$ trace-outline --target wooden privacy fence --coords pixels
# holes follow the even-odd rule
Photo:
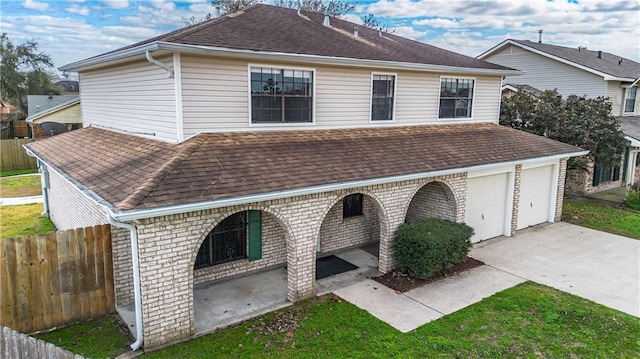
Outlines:
[[[75,354],[49,343],[24,334],[19,333],[7,327],[0,326],[0,358],[23,359],[49,359],[53,358],[62,359],[84,359],[82,355]]]
[[[92,227],[54,232],[34,236],[5,239],[0,241],[2,245],[0,279],[1,324],[23,333],[28,333],[115,312],[111,234],[109,224]]]
[[[0,167],[3,171],[36,168],[36,162],[35,158],[28,156],[22,145],[31,142],[31,139],[4,139],[0,141]]]

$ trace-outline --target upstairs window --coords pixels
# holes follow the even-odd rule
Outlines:
[[[393,119],[394,105],[395,75],[388,75],[374,74],[372,78],[372,98],[371,121],[392,121]]]
[[[313,122],[313,71],[292,69],[284,69],[260,67],[251,67],[250,71],[251,101],[251,122],[255,124],[274,123],[308,123]]]
[[[363,214],[363,194],[351,194],[353,195],[346,196],[343,200],[343,219],[351,217],[359,216]]]
[[[637,91],[637,85],[626,89],[626,93],[624,107],[624,113],[631,113],[635,112],[635,107]]]
[[[474,79],[446,78],[441,78],[440,91],[439,114],[439,118],[443,119],[452,118],[471,118],[474,87]]]

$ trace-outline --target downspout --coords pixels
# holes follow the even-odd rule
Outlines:
[[[136,341],[130,345],[132,350],[137,350],[142,346],[143,340],[142,306],[141,291],[139,267],[138,239],[137,230],[134,226],[126,223],[116,221],[111,212],[112,211],[107,210],[107,220],[112,225],[121,228],[128,229],[130,233],[132,257],[132,267],[133,273],[134,295],[135,316],[136,336]]]
[[[173,78],[174,76],[173,69],[165,64],[159,61],[152,57],[151,52],[150,50],[146,51],[146,59],[151,63],[167,71],[167,77],[169,78]]]

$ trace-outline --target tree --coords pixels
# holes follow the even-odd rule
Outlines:
[[[375,16],[375,15],[371,13],[366,15],[361,18],[364,26],[367,27],[382,31],[382,32],[389,33],[394,33],[396,29],[393,29],[386,25],[382,25],[379,21]]]
[[[213,15],[210,13],[206,14],[206,15],[199,19],[194,16],[192,16],[187,20],[184,22],[185,26],[190,26],[195,25],[202,22],[207,21],[213,18]]]
[[[590,151],[588,158],[599,166],[612,166],[619,165],[625,148],[625,142],[624,135],[620,129],[620,121],[615,117],[611,115],[611,101],[606,97],[589,98],[570,95],[565,99],[555,90],[548,90],[536,97],[521,88],[518,92],[511,97],[503,97],[501,107],[500,124],[556,140],[586,149]]]
[[[301,11],[323,13],[327,12],[330,16],[337,17],[344,15],[355,8],[355,6],[346,1],[335,0],[331,0],[327,3],[323,0],[276,0],[272,3],[277,6],[297,9],[299,7]]]
[[[16,47],[5,32],[0,37],[0,91],[2,98],[17,106],[26,114],[27,110],[26,96],[30,94],[32,95],[52,93],[59,93],[53,85],[51,72],[53,65],[50,56],[43,53],[38,53],[38,46],[36,42],[32,41],[28,41]]]
[[[252,6],[259,3],[263,2],[263,0],[210,0],[210,5],[214,7],[220,7],[221,14],[234,13],[244,9],[244,8]]]

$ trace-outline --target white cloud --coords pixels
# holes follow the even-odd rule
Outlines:
[[[460,28],[460,22],[455,20],[442,18],[433,18],[431,19],[413,20],[412,24],[416,26],[429,26],[435,28]]]
[[[176,9],[176,5],[171,1],[161,0],[150,0],[150,1],[155,8],[169,11],[173,11]]]
[[[79,15],[85,16],[89,15],[90,12],[88,8],[74,4],[65,9],[67,12]]]
[[[101,0],[101,3],[107,7],[113,9],[125,9],[129,7],[130,5],[128,0]]]
[[[403,37],[410,39],[417,40],[423,39],[426,36],[427,32],[423,31],[418,31],[413,28],[409,26],[397,26],[391,28],[395,30],[396,31],[392,34]]]
[[[44,11],[49,9],[49,5],[48,3],[40,2],[33,0],[27,0],[22,3],[22,7],[32,10]]]
[[[129,38],[135,41],[138,41],[142,39],[154,37],[161,33],[156,30],[144,27],[120,26],[106,26],[102,28],[102,32],[106,35],[110,36],[114,36],[124,38]]]

